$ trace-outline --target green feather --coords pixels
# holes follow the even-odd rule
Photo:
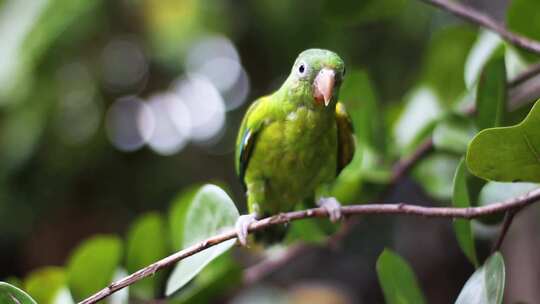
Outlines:
[[[255,212],[260,216],[289,211],[309,197],[313,197],[316,189],[322,185],[332,183],[341,169],[350,162],[354,153],[354,140],[352,126],[343,105],[337,102],[339,89],[344,74],[344,64],[337,54],[325,50],[311,49],[300,54],[293,66],[291,73],[279,90],[268,96],[260,98],[251,105],[243,120],[238,134],[236,154],[236,170],[247,192],[248,208],[251,213]],[[313,82],[321,68],[329,68],[335,71],[335,85],[331,102],[326,106],[316,103],[313,96]],[[300,66],[303,66],[303,73],[300,73]]]

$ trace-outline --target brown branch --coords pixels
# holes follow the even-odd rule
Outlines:
[[[514,209],[506,212],[505,215],[502,227],[498,237],[493,247],[492,252],[495,252],[499,250],[502,245],[503,242],[512,223],[515,216],[519,211],[519,209]]]
[[[441,218],[461,218],[470,219],[497,213],[520,209],[540,200],[540,187],[528,193],[512,199],[479,207],[461,208],[439,207],[426,207],[402,203],[394,204],[374,204],[352,205],[342,207],[342,213],[347,216],[356,215],[383,214],[394,214]],[[155,273],[201,251],[236,237],[236,231],[232,229],[216,235],[182,250],[152,264],[122,279],[111,284],[107,287],[79,303],[80,304],[92,304],[104,299],[113,293]],[[250,225],[249,229],[250,233],[275,225],[285,224],[292,221],[310,218],[319,218],[328,217],[327,211],[321,207],[279,214],[259,220]]]
[[[483,13],[456,1],[438,0],[421,0],[424,2],[449,12],[472,23],[480,25],[497,33],[506,41],[522,49],[538,54],[540,54],[540,42],[534,40],[508,30],[504,25],[498,22],[489,16]]]
[[[540,63],[535,64],[529,67],[524,71],[508,82],[508,88],[512,88],[516,87],[524,82],[529,80],[539,75],[540,73]]]

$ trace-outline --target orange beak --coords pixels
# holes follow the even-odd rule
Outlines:
[[[335,73],[332,69],[324,68],[320,70],[313,83],[313,88],[314,90],[313,95],[318,104],[322,104],[324,101],[324,105],[327,106],[330,104],[331,99],[333,95],[334,86],[335,82]]]

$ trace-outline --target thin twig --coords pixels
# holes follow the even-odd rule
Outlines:
[[[538,54],[540,54],[540,42],[534,40],[510,31],[502,24],[485,14],[461,3],[456,1],[438,0],[421,0],[424,2],[440,8],[453,14],[472,23],[480,25],[497,33],[505,40],[514,45],[525,50]]]
[[[505,213],[505,215],[501,230],[497,239],[493,247],[492,252],[495,252],[499,250],[503,242],[512,223],[515,216],[519,211],[519,209],[513,209],[515,210],[510,210]]]
[[[540,63],[539,63],[532,65],[513,79],[509,81],[508,86],[509,88],[513,88],[530,79],[539,75],[540,73]]]
[[[342,213],[349,216],[354,215],[385,214],[394,214],[441,218],[461,218],[470,219],[478,217],[522,208],[540,200],[540,187],[528,193],[512,199],[479,207],[461,208],[439,207],[426,207],[402,203],[394,204],[367,204],[346,206],[342,207]],[[236,230],[232,229],[202,241],[171,255],[148,266],[122,279],[111,284],[107,287],[79,303],[80,304],[93,304],[109,296],[113,293],[142,279],[152,275],[159,270],[170,266],[186,258],[211,247],[237,237]],[[251,224],[249,228],[250,233],[275,225],[285,224],[292,221],[316,217],[320,218],[328,217],[327,211],[321,207],[284,213],[262,219]]]

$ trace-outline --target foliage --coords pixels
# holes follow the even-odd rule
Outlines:
[[[523,88],[512,80],[538,61],[539,56],[515,47],[496,33],[461,22],[418,1],[392,0],[340,1],[252,1],[239,5],[233,1],[210,2],[201,0],[71,1],[50,0],[36,1],[0,0],[0,233],[0,275],[9,283],[0,283],[0,303],[71,304],[160,259],[234,226],[243,206],[243,190],[233,174],[233,154],[236,131],[250,101],[277,88],[289,70],[296,53],[311,46],[333,49],[345,59],[348,70],[339,94],[353,121],[357,143],[356,153],[330,190],[344,205],[392,200],[463,208],[483,206],[513,198],[537,188],[540,182],[540,101],[536,93],[524,96],[539,80],[532,77]],[[434,292],[425,281],[428,277],[450,291],[463,286],[456,303],[502,303],[506,269],[500,252],[489,256],[490,229],[502,221],[502,213],[474,220],[455,219],[452,226],[456,241],[436,246],[407,247],[402,244],[441,241],[440,229],[422,229],[422,234],[392,218],[380,225],[366,219],[341,242],[338,253],[330,250],[304,256],[267,281],[291,288],[270,289],[276,298],[296,297],[305,288],[304,279],[345,287],[339,294],[353,296],[352,303],[370,293],[360,286],[352,288],[340,281],[369,282],[366,276],[377,273],[381,289],[370,302],[405,303],[427,303]],[[267,286],[241,287],[243,270],[269,253],[272,249],[232,250],[233,239],[188,258],[129,287],[110,303],[142,302],[165,298],[172,303],[220,302],[241,292],[262,289]],[[504,12],[508,29],[540,41],[540,6],[538,0],[512,0],[506,9],[493,4],[493,11]],[[284,246],[301,240],[315,246],[325,246],[329,232],[340,228],[323,218],[292,222]],[[414,269],[396,253],[382,247],[398,247],[415,265],[427,255],[426,248],[436,248],[434,254],[452,259],[448,252],[460,249],[464,253],[448,263]],[[416,159],[405,179],[395,181],[394,163],[414,155],[424,143],[432,143],[428,152]],[[468,280],[458,276],[473,271],[465,258],[477,269]],[[196,94],[185,94],[192,87],[203,88]],[[442,272],[456,275],[438,281]],[[74,241],[85,237],[68,255]],[[203,183],[218,178],[218,186]],[[121,110],[115,121],[115,108]]]

